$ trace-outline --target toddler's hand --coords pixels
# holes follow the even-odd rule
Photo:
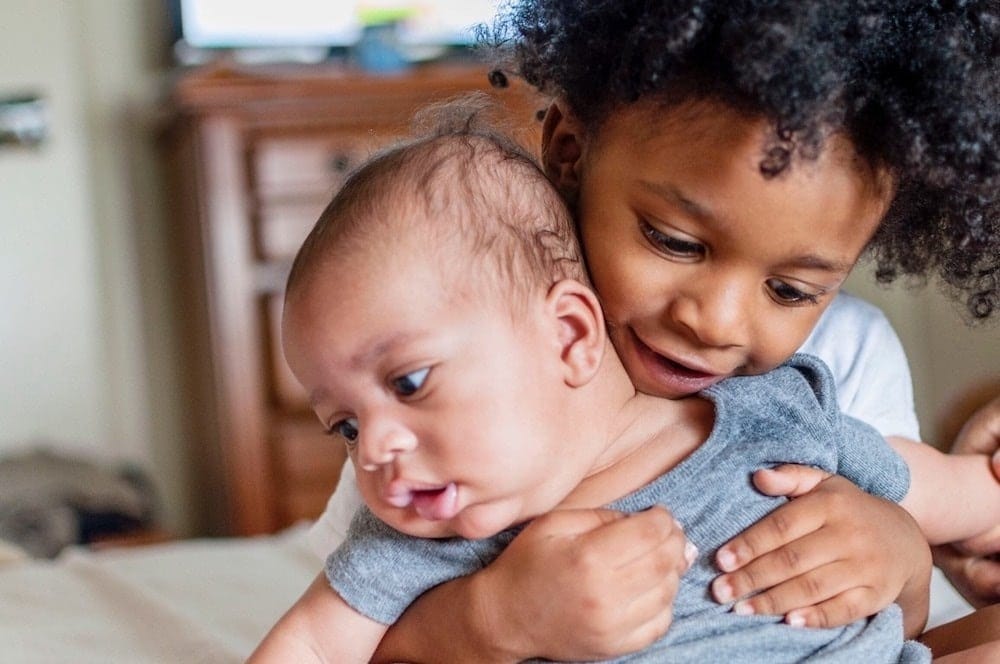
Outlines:
[[[672,606],[680,577],[688,568],[694,552],[668,510],[655,508],[631,516],[608,510],[567,510],[554,512],[534,520],[486,570],[489,587],[499,589],[490,597],[510,599],[506,606],[493,607],[501,613],[493,621],[512,641],[513,649],[520,658],[541,657],[557,660],[581,660],[606,659],[636,651],[662,636],[672,620]]]
[[[844,478],[801,466],[783,466],[772,470],[758,471],[753,478],[758,489],[770,495],[786,495],[794,499],[768,515],[719,549],[715,560],[724,573],[713,581],[712,592],[717,601],[724,602],[760,591],[757,595],[738,601],[733,610],[746,614],[784,614],[787,622],[795,626],[828,627],[843,625],[873,614],[889,605],[906,589],[926,587],[930,569],[930,552],[917,524],[903,509],[888,501],[868,495]],[[907,617],[910,628],[926,618],[926,601]]]

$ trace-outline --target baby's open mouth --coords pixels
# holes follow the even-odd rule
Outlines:
[[[393,494],[386,498],[387,502],[398,508],[412,507],[421,518],[434,521],[450,519],[458,513],[457,486],[453,481],[442,486],[422,489],[411,489],[407,491]]]

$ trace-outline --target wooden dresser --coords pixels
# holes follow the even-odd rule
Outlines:
[[[284,363],[280,348],[279,327],[284,281],[297,248],[347,173],[374,149],[406,133],[414,109],[474,89],[490,91],[485,67],[466,64],[426,66],[397,76],[375,76],[336,67],[256,69],[213,68],[180,74],[171,87],[168,128],[163,136],[163,152],[170,183],[169,196],[181,306],[187,423],[200,467],[201,503],[212,512],[205,519],[206,530],[213,534],[244,535],[272,532],[300,519],[317,517],[335,486],[344,458],[343,445],[324,435],[302,391]],[[495,91],[511,121],[537,138],[536,112],[545,106],[523,89]]]

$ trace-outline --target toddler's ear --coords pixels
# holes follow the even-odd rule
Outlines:
[[[578,281],[571,279],[564,279],[552,286],[548,294],[546,303],[556,322],[559,348],[566,384],[572,387],[580,387],[588,383],[596,374],[606,351],[607,338],[602,309],[593,291]]]
[[[577,167],[582,153],[582,127],[562,101],[557,100],[549,106],[543,122],[541,154],[544,171],[567,201],[575,201],[579,186]]]

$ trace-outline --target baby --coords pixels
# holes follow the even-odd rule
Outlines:
[[[628,661],[795,660],[821,655],[840,661],[926,661],[931,653],[919,643],[904,641],[900,611],[893,605],[872,618],[834,629],[798,629],[778,616],[747,615],[709,597],[715,549],[786,500],[757,493],[750,480],[752,473],[786,462],[812,465],[846,477],[873,494],[902,503],[932,540],[950,541],[984,531],[1000,520],[1000,489],[983,457],[944,456],[918,443],[901,459],[874,429],[840,414],[827,368],[815,358],[799,354],[766,375],[729,378],[694,397],[669,401],[637,392],[608,341],[600,303],[588,286],[570,217],[561,198],[530,158],[503,138],[470,129],[422,138],[377,157],[350,178],[328,207],[298,254],[287,287],[283,327],[284,354],[326,430],[345,440],[366,506],[356,515],[347,540],[327,561],[326,570],[262,642],[253,661],[369,661],[386,629],[418,595],[437,584],[481,569],[496,557],[530,519],[553,510],[600,507],[630,513],[666,505],[686,527],[688,568],[671,570],[679,579],[672,626],[664,637]],[[937,509],[964,500],[988,507],[968,514]],[[817,243],[845,242],[848,235],[833,227]],[[666,525],[663,533],[684,545],[679,527]]]

